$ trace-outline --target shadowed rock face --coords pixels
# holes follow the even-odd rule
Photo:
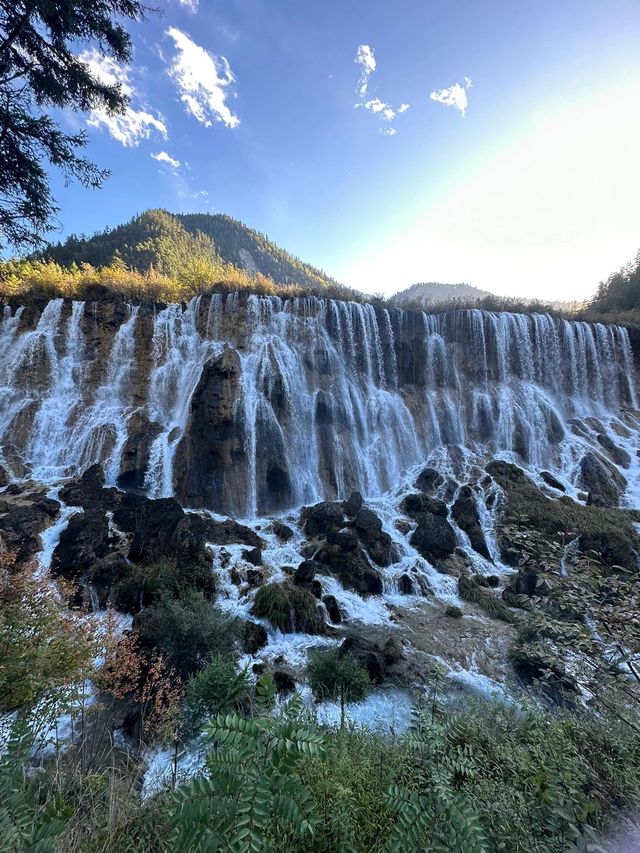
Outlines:
[[[177,449],[174,470],[174,481],[176,494],[182,505],[209,508],[219,511],[229,511],[240,514],[246,505],[247,487],[247,462],[244,444],[244,428],[238,404],[240,393],[240,357],[234,349],[226,348],[219,356],[206,362],[192,397],[187,427]]]

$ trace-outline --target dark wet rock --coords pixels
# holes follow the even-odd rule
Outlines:
[[[173,497],[143,502],[135,511],[135,532],[129,553],[129,557],[133,562],[151,564],[166,556],[178,562],[196,564],[202,562],[211,562],[205,551],[205,541],[201,531],[192,527],[192,520],[183,510]]]
[[[411,537],[410,542],[424,558],[430,561],[451,555],[456,547],[455,533],[451,525],[446,518],[430,513],[425,513],[420,516],[419,524]]]
[[[296,568],[294,579],[296,584],[309,584],[313,581],[316,572],[318,568],[318,564],[312,560],[305,560]]]
[[[96,593],[99,607],[103,609],[107,607],[113,586],[128,575],[130,567],[123,552],[115,551],[94,562],[89,572],[88,581]]]
[[[254,548],[249,550],[244,550],[242,553],[242,558],[253,565],[258,566],[262,566],[262,552],[260,548]]]
[[[338,546],[342,551],[351,551],[357,548],[359,544],[359,539],[357,533],[351,529],[344,529],[337,531],[330,531],[327,535],[326,539],[329,544]]]
[[[265,579],[265,574],[263,570],[256,568],[252,569],[247,569],[246,576],[248,584],[250,588],[255,588],[263,584]]]
[[[528,567],[518,571],[516,575],[505,588],[505,592],[530,597],[543,597],[548,595],[551,591],[551,587],[543,575],[534,567]]]
[[[109,549],[109,536],[108,521],[103,511],[82,512],[72,516],[65,530],[61,533],[59,542],[53,553],[51,567],[52,573],[76,581],[93,568],[97,561],[107,556]]]
[[[142,410],[137,410],[131,416],[127,425],[127,437],[122,450],[120,461],[120,471],[117,482],[120,488],[142,490],[145,486],[145,480],[148,470],[150,449],[153,442],[162,431],[162,426],[158,423],[150,420]]]
[[[512,484],[517,484],[526,483],[528,480],[523,470],[517,465],[501,460],[493,460],[485,466],[487,473],[501,484],[505,481]]]
[[[285,694],[293,692],[296,686],[296,682],[293,676],[290,672],[283,670],[275,670],[272,674],[276,690],[279,694]]]
[[[136,515],[137,509],[149,500],[146,496],[135,493],[124,493],[120,495],[120,501],[118,506],[113,512],[113,523],[117,529],[126,534],[134,534],[136,525]]]
[[[325,570],[337,577],[345,588],[351,589],[362,594],[379,594],[384,590],[381,578],[377,571],[370,564],[362,548],[346,552],[337,547],[327,544],[316,554],[316,560],[321,563]]]
[[[322,599],[330,619],[335,624],[339,624],[342,620],[340,609],[336,597],[332,595],[325,595]]]
[[[387,678],[397,673],[399,664],[403,661],[404,654],[401,644],[395,637],[391,637],[385,641],[374,641],[361,636],[349,635],[340,646],[340,653],[344,654],[349,653],[355,658],[357,662],[367,670],[372,682],[380,684]]]
[[[316,599],[320,600],[322,597],[322,587],[321,583],[318,579],[314,579],[309,585],[309,589],[312,594]]]
[[[566,492],[566,489],[562,482],[555,477],[551,472],[545,471],[541,471],[540,474],[541,477],[546,484],[557,491]]]
[[[21,491],[17,496],[12,494],[12,485],[5,490],[0,501],[0,538],[7,549],[17,552],[17,562],[22,563],[31,558],[42,546],[39,534],[52,524],[59,512],[60,506],[58,501],[48,498],[43,490],[30,493]]]
[[[342,504],[335,502],[322,502],[313,506],[302,508],[301,519],[303,523],[303,528],[306,535],[312,538],[321,535],[326,535],[332,530],[338,530],[343,526],[344,518],[344,514]]]
[[[248,654],[254,654],[266,645],[268,640],[267,630],[259,623],[251,621],[246,621],[243,627],[242,634],[242,642],[243,650]]]
[[[498,588],[500,585],[500,580],[499,576],[495,575],[490,575],[486,577],[487,584],[491,588]]]
[[[421,494],[409,494],[403,500],[400,505],[401,511],[413,519],[418,520],[422,514],[428,513],[446,518],[448,514],[447,506],[444,501]]]
[[[486,559],[491,561],[491,556],[484,535],[474,494],[471,486],[465,485],[460,489],[452,508],[452,515],[459,527],[468,535],[470,543],[474,550]]]
[[[4,466],[0,465],[0,489],[5,487],[9,484],[10,480],[9,474]]]
[[[191,529],[196,533],[204,538],[206,542],[217,545],[242,544],[255,549],[261,549],[265,547],[265,542],[254,530],[230,518],[223,521],[214,520],[209,516],[196,513],[187,513]]]
[[[580,462],[581,485],[589,492],[588,503],[593,506],[612,507],[619,505],[620,498],[627,486],[627,481],[614,465],[604,457],[593,451],[587,451]]]
[[[98,508],[106,510],[113,510],[117,508],[120,502],[120,495],[116,489],[108,489],[104,487],[104,473],[101,464],[93,464],[78,478],[71,481],[60,489],[60,499],[67,505],[81,507],[86,510],[94,510]]]
[[[412,527],[411,523],[401,519],[399,519],[394,522],[394,526],[396,530],[405,535],[411,531]]]
[[[444,482],[443,478],[437,470],[431,467],[425,467],[418,477],[415,483],[415,487],[420,490],[427,493],[434,493]]]
[[[222,353],[206,362],[191,399],[189,419],[184,433],[177,447],[174,464],[174,485],[176,495],[183,505],[195,507],[205,507],[221,512],[243,513],[248,503],[247,461],[245,446],[245,432],[242,417],[242,407],[237,405],[241,392],[241,363],[237,351],[227,347]]]
[[[382,530],[382,522],[375,512],[366,508],[362,508],[355,517],[354,521],[354,525],[360,539],[366,544],[377,540]]]
[[[406,573],[403,573],[398,580],[398,588],[400,593],[410,595],[414,593],[414,587],[412,579],[410,575]]]
[[[272,525],[273,530],[276,536],[283,541],[287,542],[294,538],[295,534],[292,528],[282,522],[278,521],[274,521]]]
[[[342,503],[345,515],[352,517],[356,516],[359,513],[363,506],[363,499],[360,492],[352,492],[348,499]]]
[[[615,443],[608,435],[604,433],[597,434],[597,440],[600,445],[607,453],[610,458],[615,464],[628,469],[631,463],[631,458],[628,452]]]

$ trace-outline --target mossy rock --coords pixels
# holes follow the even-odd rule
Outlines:
[[[314,634],[327,634],[329,629],[323,618],[321,609],[316,598],[306,589],[287,583],[270,583],[258,589],[253,603],[252,612],[254,616],[266,619],[276,629],[285,633],[300,632]]]
[[[445,609],[444,613],[448,617],[456,619],[460,619],[463,615],[463,611],[458,607],[454,605],[448,605]]]
[[[507,623],[513,624],[519,621],[503,600],[497,597],[486,588],[481,586],[473,578],[461,577],[458,583],[458,593],[463,600],[481,607],[488,616]]]

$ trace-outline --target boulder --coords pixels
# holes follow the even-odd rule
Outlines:
[[[120,504],[120,494],[116,489],[104,487],[104,473],[101,464],[94,464],[85,470],[83,474],[78,478],[69,482],[60,489],[60,499],[68,505],[81,507],[86,510],[92,511],[99,507],[104,510],[115,510]]]
[[[294,577],[294,581],[296,584],[303,585],[309,584],[313,581],[318,565],[314,560],[305,560],[297,567]]]
[[[587,451],[580,462],[580,469],[581,485],[589,492],[588,503],[593,506],[610,507],[617,506],[627,485],[626,479],[610,461],[594,451]]]
[[[404,657],[402,647],[395,637],[380,641],[370,640],[361,636],[349,635],[338,648],[341,654],[350,653],[360,665],[366,669],[372,682],[380,684],[389,676],[393,674]]]
[[[244,550],[242,553],[242,557],[245,561],[250,563],[255,566],[262,566],[262,552],[260,548],[254,548],[249,550]]]
[[[452,508],[452,515],[459,527],[468,535],[472,548],[487,560],[492,561],[481,524],[477,505],[473,491],[470,485],[465,485],[460,489]]]
[[[43,547],[39,536],[57,517],[60,507],[59,501],[47,498],[44,491],[15,495],[10,495],[13,490],[10,485],[3,494],[3,499],[0,503],[0,536],[7,550],[17,551],[17,563],[24,563]]]
[[[631,463],[631,457],[628,452],[615,443],[608,435],[604,433],[597,434],[597,440],[601,447],[605,450],[609,457],[615,464],[625,468],[629,468]]]
[[[307,536],[312,538],[322,535],[326,535],[332,530],[340,529],[343,525],[344,519],[344,515],[342,504],[335,502],[323,502],[309,507],[303,507],[301,515],[301,519],[304,531]]]
[[[275,520],[272,525],[273,531],[278,538],[285,542],[287,542],[294,538],[295,534],[292,528],[282,522]]]
[[[350,517],[356,516],[363,507],[363,499],[360,492],[353,491],[347,500],[343,502],[343,506],[344,514]]]
[[[279,694],[285,694],[293,692],[295,690],[296,682],[293,676],[290,672],[283,670],[275,670],[272,674],[273,679],[276,690]]]
[[[306,588],[286,582],[284,583],[271,583],[259,588],[254,599],[252,612],[256,617],[268,620],[273,627],[285,633],[297,632],[321,635],[328,633],[328,627],[323,618],[323,612],[315,597]]]
[[[400,576],[398,583],[398,588],[400,593],[409,595],[413,594],[414,590],[413,582],[409,574],[405,573]]]
[[[546,484],[557,491],[566,492],[566,488],[551,472],[545,471],[541,471],[540,476]]]
[[[400,504],[401,511],[415,520],[419,519],[422,514],[429,513],[446,518],[448,514],[448,510],[444,501],[422,494],[417,494],[413,493],[406,496]]]
[[[205,541],[201,530],[191,524],[192,520],[183,510],[174,498],[165,498],[145,501],[137,509],[135,515],[135,531],[129,554],[130,559],[137,563],[151,564],[166,556],[179,563],[194,564],[211,561],[205,550]]]
[[[254,549],[261,549],[265,547],[265,542],[254,530],[229,518],[222,521],[216,520],[205,514],[193,513],[187,513],[191,529],[209,543],[217,545],[242,544]]]
[[[344,529],[337,531],[330,531],[327,535],[326,539],[329,544],[335,545],[344,551],[351,551],[357,548],[359,544],[359,539],[357,533],[352,529]]]
[[[363,508],[356,515],[354,521],[354,527],[359,539],[363,542],[370,557],[378,566],[385,567],[390,565],[394,558],[391,537],[382,528],[382,521],[372,510]]]
[[[259,623],[251,621],[246,621],[243,627],[242,636],[242,645],[245,653],[253,655],[267,644],[268,638],[267,632],[263,625]]]
[[[72,516],[65,530],[61,533],[59,541],[53,553],[51,565],[51,570],[54,575],[60,575],[68,579],[77,581],[89,572],[99,560],[107,556],[109,549],[109,530],[108,523],[105,513],[99,510],[91,512],[82,512]]]
[[[343,586],[362,594],[382,594],[383,584],[380,575],[370,564],[363,549],[359,547],[352,551],[342,551],[338,547],[326,544],[316,555],[316,560],[329,572],[340,580]]]
[[[415,483],[416,488],[423,492],[430,493],[434,492],[443,484],[444,480],[443,478],[437,470],[431,467],[425,467],[420,473]]]
[[[420,518],[418,525],[411,537],[410,542],[423,557],[429,561],[449,556],[455,551],[456,545],[455,532],[447,519],[432,513],[423,513]]]
[[[336,598],[332,595],[325,595],[322,599],[330,619],[335,624],[339,624],[342,620],[340,609]]]

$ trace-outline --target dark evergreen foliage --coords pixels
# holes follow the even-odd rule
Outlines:
[[[109,174],[78,153],[87,143],[85,132],[66,134],[46,112],[50,107],[84,112],[98,108],[117,114],[126,108],[127,99],[119,86],[102,82],[77,55],[78,47],[92,45],[104,54],[124,64],[131,60],[131,39],[118,19],[140,20],[146,8],[137,0],[0,0],[0,244],[9,243],[19,248],[38,246],[58,209],[50,191],[47,163],[59,167],[68,181],[75,179],[87,187],[99,187]]]

